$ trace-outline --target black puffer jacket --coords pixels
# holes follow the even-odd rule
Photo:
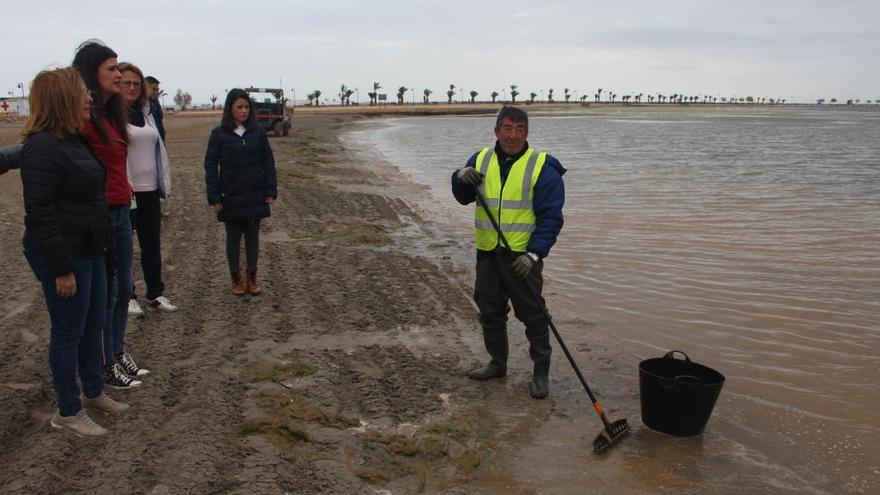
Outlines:
[[[211,131],[204,164],[208,203],[212,205],[220,202],[223,208],[217,215],[219,221],[228,222],[238,222],[270,217],[270,207],[264,200],[268,197],[277,198],[277,183],[274,158],[266,133],[256,125],[248,128],[242,137],[221,125]]]
[[[101,255],[105,252],[110,236],[110,222],[109,211],[105,199],[105,185],[106,175],[104,167],[91,153],[80,136],[69,136],[61,141],[44,131],[26,138],[22,152],[21,171],[25,211],[25,227],[24,244],[27,249],[32,249],[47,266],[51,275],[56,277],[74,271],[74,258],[93,258]]]

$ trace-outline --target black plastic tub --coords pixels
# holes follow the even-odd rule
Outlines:
[[[641,413],[643,423],[653,430],[681,437],[697,435],[702,433],[710,417],[725,380],[722,374],[708,367],[694,362],[682,351],[670,351],[665,356],[642,361],[639,366]],[[674,359],[675,352],[683,355],[685,359]]]

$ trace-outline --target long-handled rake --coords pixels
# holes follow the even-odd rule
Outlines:
[[[596,412],[603,423],[604,427],[593,441],[594,452],[600,454],[631,431],[626,418],[613,422],[609,422],[601,405],[591,390],[554,324],[549,312],[537,293],[526,280],[525,285],[536,303],[541,309],[554,335],[591,401]],[[509,260],[513,263],[513,255],[510,246],[499,225],[489,209],[485,200],[477,187],[474,187],[477,199],[489,218],[508,254]]]

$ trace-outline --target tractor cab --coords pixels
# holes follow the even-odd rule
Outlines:
[[[255,106],[257,124],[267,131],[272,131],[275,137],[288,136],[291,126],[291,117],[286,106],[286,100],[282,89],[274,88],[264,88],[246,87],[245,90],[250,96]]]

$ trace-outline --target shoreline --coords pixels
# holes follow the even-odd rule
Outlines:
[[[556,467],[542,438],[564,443],[552,453],[590,462],[589,441],[571,438],[567,431],[599,428],[560,359],[555,360],[550,400],[536,401],[528,397],[527,386],[531,370],[522,329],[512,323],[509,377],[488,384],[468,380],[464,373],[485,360],[478,322],[470,298],[473,268],[445,252],[471,252],[470,238],[456,239],[441,230],[414,200],[421,188],[402,179],[392,164],[364,159],[339,139],[356,117],[324,115],[294,119],[294,131],[289,138],[272,139],[279,179],[279,199],[261,228],[261,296],[238,298],[229,294],[223,247],[224,232],[205,202],[201,162],[209,129],[216,125],[217,117],[168,119],[168,141],[175,191],[163,208],[171,215],[163,220],[163,254],[167,295],[181,310],[169,315],[148,311],[144,318],[129,319],[126,346],[151,373],[139,390],[108,393],[133,405],[124,416],[96,415],[96,421],[111,430],[111,441],[72,463],[69,455],[82,449],[83,442],[47,426],[55,405],[46,358],[49,322],[38,285],[19,252],[23,212],[17,171],[0,177],[0,250],[0,282],[11,289],[0,322],[0,435],[3,491],[32,493],[88,491],[98,483],[108,492],[135,491],[151,492],[304,493],[361,493],[366,490],[489,493],[537,491],[548,474],[566,485],[625,477],[619,466],[596,464],[588,475],[572,465]],[[621,486],[621,493],[647,493],[647,485],[637,482]],[[13,138],[16,128],[0,130],[0,141]]]

